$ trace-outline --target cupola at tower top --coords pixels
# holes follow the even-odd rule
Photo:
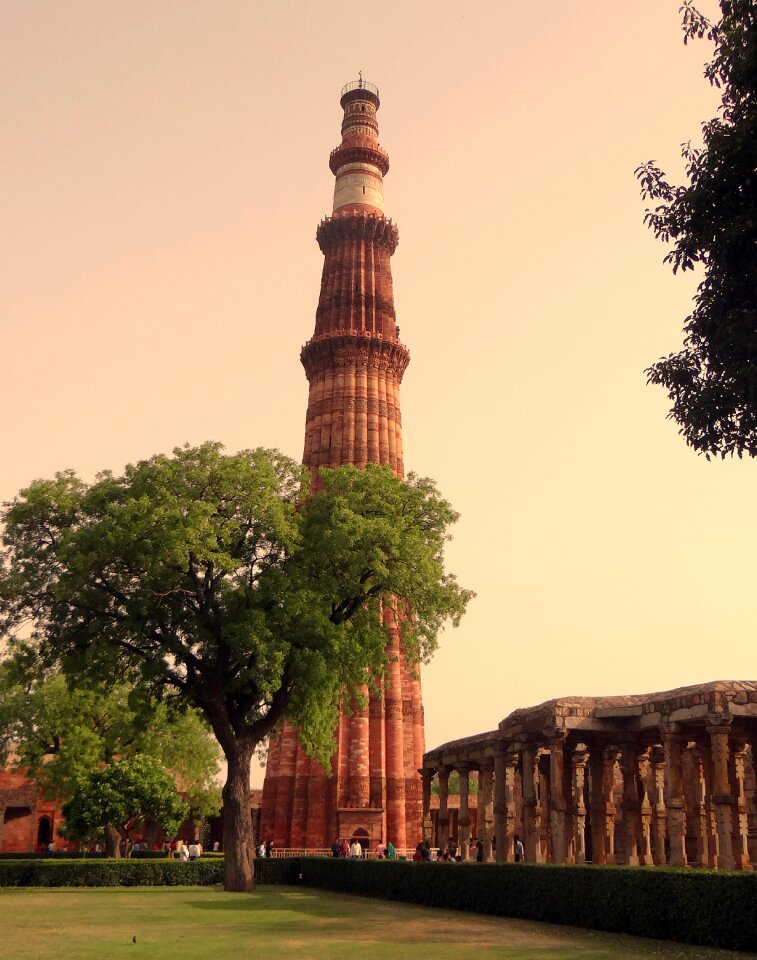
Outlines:
[[[348,82],[342,90],[340,104],[344,112],[341,130],[342,142],[330,154],[330,168],[336,177],[333,210],[335,216],[356,212],[384,215],[383,177],[389,170],[389,157],[378,141],[378,124],[376,115],[380,105],[378,88],[361,77],[358,81]]]

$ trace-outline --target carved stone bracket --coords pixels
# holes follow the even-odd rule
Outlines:
[[[390,255],[395,252],[399,239],[398,229],[391,219],[371,214],[355,213],[342,216],[328,217],[321,221],[317,229],[316,238],[321,249],[324,253],[334,245],[343,243],[344,241],[357,239],[375,242],[389,250]]]

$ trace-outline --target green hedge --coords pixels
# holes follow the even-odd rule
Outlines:
[[[210,885],[222,884],[224,861],[222,856],[203,857],[193,862],[182,862],[164,857],[157,859],[29,859],[0,860],[0,887],[76,887]],[[262,884],[293,884],[299,881],[299,860],[283,859],[255,860],[256,880]]]
[[[102,859],[106,857],[102,851],[98,853],[82,851],[77,852],[59,851],[54,852],[26,852],[18,853],[4,852],[0,853],[0,862],[8,860],[63,860]]]
[[[516,864],[455,864],[304,858],[299,862],[302,881],[305,885],[439,907],[564,924],[667,940],[740,950],[757,951],[757,877],[751,873],[725,873],[700,870],[650,869],[616,867]]]
[[[105,859],[107,855],[103,852],[71,851],[58,851],[54,852],[46,852],[0,853],[0,862],[7,860],[60,860]],[[157,851],[148,850],[144,851],[132,851],[129,859],[169,859],[165,851]],[[223,852],[206,851],[202,854],[203,858],[223,858]]]
[[[299,883],[301,873],[300,869],[302,861],[298,858],[261,858],[254,861],[256,881],[262,884],[282,884],[293,885]]]
[[[185,863],[164,858],[157,860],[95,859],[73,860],[24,860],[0,862],[0,887],[73,887],[211,885],[222,882],[223,861],[218,859]]]

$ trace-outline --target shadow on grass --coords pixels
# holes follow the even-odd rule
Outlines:
[[[341,915],[344,911],[343,906],[338,903],[337,898],[332,899],[318,894],[295,890],[278,890],[274,892],[269,889],[263,892],[227,894],[219,889],[220,897],[213,895],[205,899],[192,900],[187,906],[196,910],[216,912],[240,912],[295,913],[307,916],[328,918]]]

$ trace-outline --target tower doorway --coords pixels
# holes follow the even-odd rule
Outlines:
[[[48,846],[52,839],[52,823],[50,817],[44,816],[39,819],[38,825],[36,845],[38,849],[41,848],[47,849]]]

